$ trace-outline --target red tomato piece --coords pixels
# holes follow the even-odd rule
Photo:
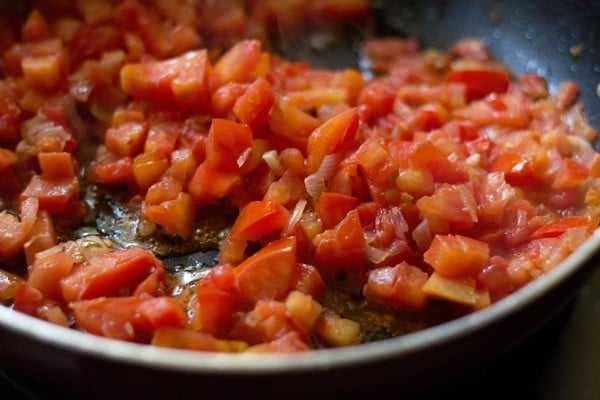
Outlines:
[[[357,211],[353,210],[348,213],[346,217],[332,229],[324,232],[316,238],[316,246],[315,255],[316,267],[326,280],[333,281],[340,280],[343,287],[351,291],[358,290],[362,287],[363,282],[365,278],[366,256],[366,245],[363,228]]]
[[[122,89],[127,93],[139,99],[145,100],[156,104],[171,107],[175,105],[190,109],[203,110],[208,107],[208,82],[211,68],[207,56],[206,50],[199,50],[186,53],[178,57],[162,61],[155,61],[125,65],[120,72],[120,80]]]
[[[499,299],[513,292],[517,288],[517,284],[512,279],[507,269],[508,265],[507,260],[504,258],[496,255],[491,257],[488,264],[477,276],[477,284],[488,290],[492,301]]]
[[[293,281],[293,277],[296,266],[296,241],[295,237],[280,239],[270,243],[238,265],[235,269],[235,285],[237,292],[247,300],[254,303],[260,300],[265,300],[278,299],[289,290]]]
[[[176,59],[178,63],[177,67],[179,70],[176,76],[170,84],[176,103],[181,106],[190,109],[202,111],[209,109],[209,83],[212,67],[208,59],[208,55],[206,50],[195,51],[189,52]]]
[[[214,90],[211,96],[211,112],[214,117],[219,118],[224,118],[228,116],[237,100],[239,98],[245,93],[250,84],[249,83],[229,82]]]
[[[239,300],[237,296],[233,291],[207,285],[202,285],[197,287],[196,294],[196,306],[194,318],[194,328],[202,332],[210,334],[219,337],[225,336],[233,326],[235,320],[234,314],[237,309]]]
[[[462,235],[435,235],[431,245],[423,255],[423,260],[434,268],[435,271],[444,276],[449,277],[459,277],[476,276],[488,264],[490,251],[488,244]]]
[[[422,288],[428,278],[428,274],[420,269],[405,262],[403,262],[393,267],[385,267],[373,269],[369,272],[367,281],[363,289],[363,293],[366,299],[370,301],[401,309],[421,309],[426,305],[427,297],[422,290]]]
[[[33,54],[25,55],[21,61],[21,66],[24,78],[29,83],[34,87],[41,90],[54,90],[64,83],[66,79],[68,71],[68,56],[62,44],[54,45],[57,49],[55,53],[51,54]],[[39,42],[38,46],[43,47],[45,42]],[[53,41],[56,39],[49,39]]]
[[[433,177],[435,182],[458,183],[467,181],[469,177],[468,171],[463,164],[448,160],[448,154],[444,154],[439,148],[428,140],[420,142],[398,141],[392,141],[389,145],[389,152],[399,165],[429,172]]]
[[[45,298],[43,294],[37,289],[26,283],[22,283],[17,288],[15,294],[13,306],[15,310],[22,312],[64,327],[69,327],[69,321],[65,313],[58,302]]]
[[[255,241],[272,232],[283,229],[287,223],[289,218],[289,212],[286,208],[279,204],[271,201],[252,201],[242,208],[229,234],[230,238],[236,240]]]
[[[472,227],[477,221],[477,205],[472,186],[468,184],[457,184],[453,185],[443,184],[434,192],[433,196],[426,196],[417,200],[416,205],[420,212],[422,217],[427,219],[431,232],[440,233],[457,232]]]
[[[474,180],[474,192],[477,203],[477,215],[479,223],[489,223],[497,225],[501,224],[502,219],[508,202],[515,196],[515,189],[510,186],[504,179],[504,174],[500,172],[494,172]]]
[[[45,297],[57,300],[62,299],[62,293],[60,283],[61,280],[69,275],[75,263],[74,256],[64,252],[57,252],[41,259],[36,259],[30,267],[27,282],[31,286],[39,290]]]
[[[269,342],[254,345],[249,347],[246,351],[253,353],[292,353],[309,351],[310,349],[307,343],[302,340],[300,334],[296,332],[289,332],[280,337]]]
[[[267,127],[269,112],[275,101],[275,94],[271,85],[266,79],[259,77],[248,88],[243,95],[238,98],[233,106],[232,111],[239,121],[249,126],[255,135],[262,134]]]
[[[317,201],[315,208],[323,224],[323,229],[330,229],[334,227],[346,217],[349,212],[355,209],[358,205],[358,199],[355,197],[333,192],[323,192]]]
[[[162,296],[163,297],[148,298],[138,306],[136,311],[140,314],[135,316],[143,321],[140,325],[146,325],[146,330],[153,330],[159,327],[183,327],[188,320],[182,305],[173,297]]]
[[[91,300],[75,301],[70,304],[78,327],[93,334],[128,341],[147,341],[155,329],[162,327],[182,327],[185,322],[185,314],[180,304],[172,298],[151,298],[147,299],[138,297],[101,297]]]
[[[126,290],[132,290],[162,263],[149,251],[134,247],[123,250],[117,250],[111,253],[96,257],[80,266],[69,276],[61,280],[61,286],[65,301],[71,301],[91,299],[102,296],[110,296],[122,293]]]
[[[294,277],[294,281],[291,286],[294,290],[310,295],[313,299],[320,299],[324,292],[326,287],[326,285],[317,268],[311,265],[302,263],[298,263]]]
[[[290,332],[298,332],[286,306],[283,302],[272,300],[258,300],[253,309],[238,320],[228,336],[233,339],[245,341],[252,345],[270,342],[279,338]]]
[[[396,98],[396,91],[389,83],[382,80],[373,80],[364,86],[359,93],[357,101],[357,105],[365,105],[369,107],[369,114],[375,119],[388,115],[392,111],[395,98]]]
[[[289,211],[284,207],[278,203],[271,201],[254,201],[249,203],[241,209],[239,214],[227,237],[225,239],[221,247],[220,256],[220,262],[227,263],[237,264],[243,260],[248,241],[257,241],[263,237],[274,232],[283,230],[289,219]]]
[[[326,155],[344,150],[348,145],[354,141],[358,129],[359,121],[359,116],[356,108],[351,108],[337,115],[324,123],[312,132],[308,140],[307,149],[308,154],[307,161],[307,171],[309,174],[317,171]]]
[[[217,88],[229,82],[249,82],[256,78],[255,72],[261,61],[261,45],[259,41],[255,40],[242,40],[229,49],[217,62],[214,67],[212,78],[213,87]]]
[[[123,157],[128,156],[133,157],[139,154],[143,151],[144,143],[146,139],[148,128],[146,122],[128,122],[115,127],[109,128],[106,132],[105,143],[107,148],[117,155]]]
[[[21,110],[14,101],[4,98],[0,98],[0,138],[17,139],[19,136],[19,117]]]
[[[105,162],[99,163],[101,162],[92,161],[88,169],[88,178],[91,182],[108,184],[125,183],[129,183],[133,177],[133,159],[130,157],[124,157],[113,161]]]
[[[503,172],[507,183],[519,186],[535,186],[541,184],[540,177],[536,172],[531,161],[515,153],[503,153],[494,158],[491,168],[492,171]]]
[[[377,202],[384,203],[389,200],[390,191],[395,188],[394,178],[398,172],[398,165],[385,148],[375,140],[366,140],[353,155],[354,158],[367,182],[372,199]]]
[[[27,236],[34,226],[39,207],[39,203],[36,197],[24,199],[21,203],[21,218],[20,220],[15,216],[5,211],[0,212],[0,258],[7,259],[11,258],[17,255],[23,248],[27,239]]]
[[[41,40],[46,39],[49,33],[49,29],[46,21],[44,17],[39,10],[35,9],[36,10],[31,11],[28,16],[21,29],[22,36],[25,41],[32,42]]]
[[[169,157],[175,150],[181,135],[182,128],[180,124],[157,121],[150,119],[148,133],[144,145],[144,153],[155,152],[162,153],[165,157]]]
[[[38,154],[38,160],[42,173],[42,178],[49,180],[56,180],[72,178],[75,176],[75,172],[71,155],[66,152],[43,152]]]
[[[448,82],[461,83],[466,86],[466,93],[468,101],[479,99],[484,97],[491,93],[504,93],[508,88],[510,81],[510,75],[505,70],[495,69],[467,69],[451,71],[447,77]]]
[[[311,133],[321,125],[320,120],[305,112],[293,104],[286,98],[279,97],[275,102],[269,111],[268,122],[270,128],[273,134],[286,139],[284,143],[303,150],[306,148],[307,140]]]
[[[139,187],[145,190],[158,180],[169,167],[169,161],[162,152],[156,151],[152,151],[143,153],[137,156],[133,161],[132,169],[134,178]]]
[[[285,304],[292,319],[295,324],[298,331],[306,338],[314,328],[321,313],[324,308],[309,295],[298,291],[291,291],[285,300]]]
[[[146,192],[145,203],[149,205],[157,205],[167,201],[176,199],[183,190],[183,184],[181,181],[170,176],[163,176],[159,181],[151,185]]]
[[[240,187],[242,180],[239,174],[223,172],[205,162],[197,168],[189,182],[187,189],[197,203],[202,204],[210,204],[232,193],[236,188]]]
[[[27,261],[27,265],[31,265],[34,262],[35,256],[38,252],[45,250],[57,244],[57,236],[51,215],[45,211],[40,211],[34,224],[27,236],[27,240],[24,246],[25,255]]]
[[[589,168],[579,162],[572,159],[564,159],[559,168],[552,183],[552,187],[555,189],[571,189],[576,187],[590,176]]]
[[[100,57],[105,52],[118,48],[121,43],[121,36],[119,31],[114,27],[105,25],[101,25],[96,27],[85,24],[81,24],[75,31],[71,39],[68,43],[68,47],[71,60],[74,65],[79,65],[87,59]]]
[[[161,225],[166,233],[177,235],[184,239],[189,239],[193,233],[196,220],[196,214],[197,208],[190,193],[180,192],[175,199],[165,201],[156,205],[146,205],[142,206],[141,215],[151,221]]]
[[[51,213],[61,213],[65,211],[67,206],[71,200],[79,198],[79,182],[78,178],[74,176],[70,178],[54,179],[50,180],[41,175],[33,176],[28,185],[21,194],[21,201],[30,198],[38,198],[40,209],[45,210]]]
[[[224,172],[240,172],[250,158],[252,146],[252,132],[247,126],[225,119],[213,119],[208,135],[206,146],[206,162],[212,167],[217,168]]]

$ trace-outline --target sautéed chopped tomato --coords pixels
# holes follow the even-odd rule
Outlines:
[[[363,42],[362,53],[373,68],[369,77],[354,69],[328,70],[284,58],[271,49],[276,31],[290,32],[311,21],[363,21],[370,14],[368,1],[194,2],[92,0],[84,2],[34,1],[29,12],[0,18],[10,28],[0,32],[2,55],[0,100],[0,299],[6,306],[56,324],[109,338],[166,347],[219,352],[296,352],[355,345],[422,329],[487,307],[555,268],[595,231],[600,220],[600,157],[591,145],[597,133],[585,120],[574,83],[564,82],[551,94],[542,76],[526,75],[516,78],[475,39],[468,37],[444,50],[424,49],[413,39],[373,38]],[[145,245],[160,237],[181,250],[202,233],[210,214],[234,215],[231,225],[219,229],[215,266],[168,266],[163,256]],[[110,222],[135,239],[126,246],[102,228],[100,210],[116,199],[120,202]]]

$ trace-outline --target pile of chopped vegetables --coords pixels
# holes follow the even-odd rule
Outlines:
[[[56,324],[115,339],[192,350],[235,352],[291,352],[354,345],[414,331],[482,309],[507,296],[557,266],[595,231],[600,220],[600,158],[592,146],[597,132],[585,121],[574,82],[564,82],[551,94],[542,76],[528,74],[514,79],[477,39],[465,38],[446,50],[424,49],[413,39],[375,38],[364,41],[361,51],[370,68],[368,75],[355,69],[327,70],[283,58],[270,50],[275,23],[293,30],[308,20],[360,20],[370,13],[367,1],[253,1],[247,5],[234,1],[96,1],[37,1],[25,12],[18,7],[0,23],[2,66],[0,89],[0,300],[9,307]],[[218,251],[216,265],[170,265],[148,243],[160,237],[179,249],[201,234],[208,214],[231,217],[231,224],[219,229],[213,249]],[[128,246],[97,227],[98,211],[109,199],[128,209],[133,240]],[[114,214],[113,224],[125,223],[122,214]]]

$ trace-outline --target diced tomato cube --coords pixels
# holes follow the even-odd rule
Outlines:
[[[427,251],[423,255],[423,260],[434,268],[435,271],[446,277],[455,277],[476,276],[488,263],[490,251],[488,244],[462,235],[436,235]]]
[[[88,178],[91,182],[108,184],[125,183],[130,183],[133,178],[133,159],[130,157],[125,157],[107,162],[102,162],[92,161],[88,169]]]
[[[156,182],[169,167],[169,161],[162,152],[156,151],[152,151],[150,152],[142,153],[134,158],[132,167],[133,171],[133,177],[140,188],[146,189]]]
[[[268,125],[268,118],[269,112],[275,101],[275,95],[271,85],[265,78],[259,78],[251,84],[242,96],[237,99],[232,109],[233,114],[237,117],[239,121],[249,126],[255,135],[263,133]]]
[[[312,173],[317,171],[326,155],[341,151],[347,146],[354,141],[358,129],[359,121],[359,116],[356,109],[352,108],[337,115],[320,126],[312,132],[308,140],[307,149],[308,153],[307,164],[307,172]]]
[[[61,213],[65,211],[70,201],[78,198],[80,185],[78,178],[74,176],[69,178],[55,179],[50,180],[40,175],[34,175],[31,179],[28,185],[21,194],[21,201],[34,197],[38,199],[40,209],[45,210],[51,213]]]
[[[193,233],[196,220],[196,206],[190,194],[185,192],[180,192],[175,199],[165,201],[159,204],[153,205],[144,205],[140,213],[149,220],[161,225],[165,232],[169,234],[175,234],[185,239],[189,239]]]
[[[461,83],[466,86],[467,94],[467,98],[469,101],[482,98],[491,93],[504,93],[508,88],[510,81],[510,76],[505,70],[495,69],[466,69],[462,70],[456,70],[449,73],[446,79],[450,82]]]
[[[179,328],[183,327],[186,318],[182,306],[173,298],[112,297],[101,297],[91,300],[75,301],[70,304],[77,324],[79,328],[96,335],[128,341],[139,341],[144,342],[149,341],[154,331],[162,327],[172,327]]]
[[[213,119],[208,135],[206,146],[206,161],[210,166],[218,168],[224,172],[239,172],[245,165],[252,147],[252,132],[247,126],[225,119]]]
[[[42,175],[45,179],[52,180],[66,178],[72,178],[75,176],[75,172],[71,155],[66,152],[43,152],[38,154],[38,161],[42,171]]]
[[[144,148],[144,144],[148,131],[147,123],[129,122],[113,128],[109,128],[106,133],[105,142],[107,148],[119,156],[126,156],[133,157],[141,153]]]
[[[239,294],[249,301],[254,303],[260,300],[265,300],[278,299],[289,290],[292,283],[297,261],[296,260],[296,239],[292,237],[282,239],[272,242],[245,260],[235,268],[235,286]]]
[[[316,245],[315,254],[316,267],[326,280],[340,284],[346,291],[360,291],[366,277],[366,245],[363,228],[357,211],[353,210],[332,229],[326,231],[315,238]]]
[[[154,271],[160,261],[149,251],[134,247],[123,250],[117,250],[108,254],[96,257],[80,266],[71,274],[60,282],[63,296],[66,301],[71,301],[91,299],[102,296],[110,296],[134,290],[136,285]]]
[[[255,40],[242,40],[227,51],[217,62],[214,67],[212,78],[214,88],[220,87],[224,84],[231,82],[250,82],[257,77],[255,72],[261,61],[261,45],[259,41]]]
[[[200,110],[205,110],[208,105],[208,78],[210,74],[210,65],[207,58],[206,50],[199,50],[186,53],[178,57],[162,61],[155,61],[133,64],[128,64],[122,68],[120,74],[121,86],[125,92],[137,98],[157,104],[170,106],[177,105],[182,107]]]
[[[441,184],[431,196],[422,197],[415,203],[423,219],[427,218],[430,228],[433,232],[438,233],[458,232],[471,227],[478,221],[477,216],[477,205],[472,186],[468,184],[453,184],[455,185]]]
[[[331,192],[323,192],[317,201],[315,208],[322,221],[324,229],[331,229],[344,219],[348,213],[358,206],[358,199],[352,196]]]
[[[393,267],[385,267],[373,269],[369,273],[367,282],[363,289],[363,293],[366,299],[375,303],[383,304],[394,308],[405,309],[420,309],[424,307],[427,297],[421,289],[429,277],[427,273],[420,269],[405,262],[403,262]]]
[[[44,294],[44,296],[53,299],[58,300],[62,299],[62,293],[60,284],[60,280],[66,277],[70,274],[75,262],[73,256],[64,252],[57,252],[43,258],[36,259],[30,267],[27,283]]]

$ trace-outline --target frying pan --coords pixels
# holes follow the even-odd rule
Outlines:
[[[290,355],[238,355],[197,353],[118,342],[60,328],[0,307],[0,363],[8,371],[44,387],[61,398],[119,398],[133,396],[137,398],[217,398],[238,396],[268,398],[324,397],[363,392],[366,387],[370,395],[393,393],[396,398],[416,393],[431,385],[459,377],[513,348],[543,326],[568,304],[599,263],[600,233],[597,232],[580,248],[550,273],[508,297],[479,312],[416,333],[350,348],[326,350]],[[539,73],[547,79],[552,92],[560,80],[571,79],[579,84],[586,117],[596,129],[600,129],[600,99],[597,92],[600,81],[600,4],[596,1],[570,1],[550,0],[525,2],[518,0],[472,2],[467,0],[441,1],[374,2],[377,34],[416,37],[425,46],[443,48],[462,37],[478,37],[486,43],[494,56],[507,65],[514,74]],[[351,44],[338,45],[323,53],[328,57],[310,60],[327,63],[352,63],[356,58],[356,48]],[[570,52],[573,45],[583,49],[580,54]]]

